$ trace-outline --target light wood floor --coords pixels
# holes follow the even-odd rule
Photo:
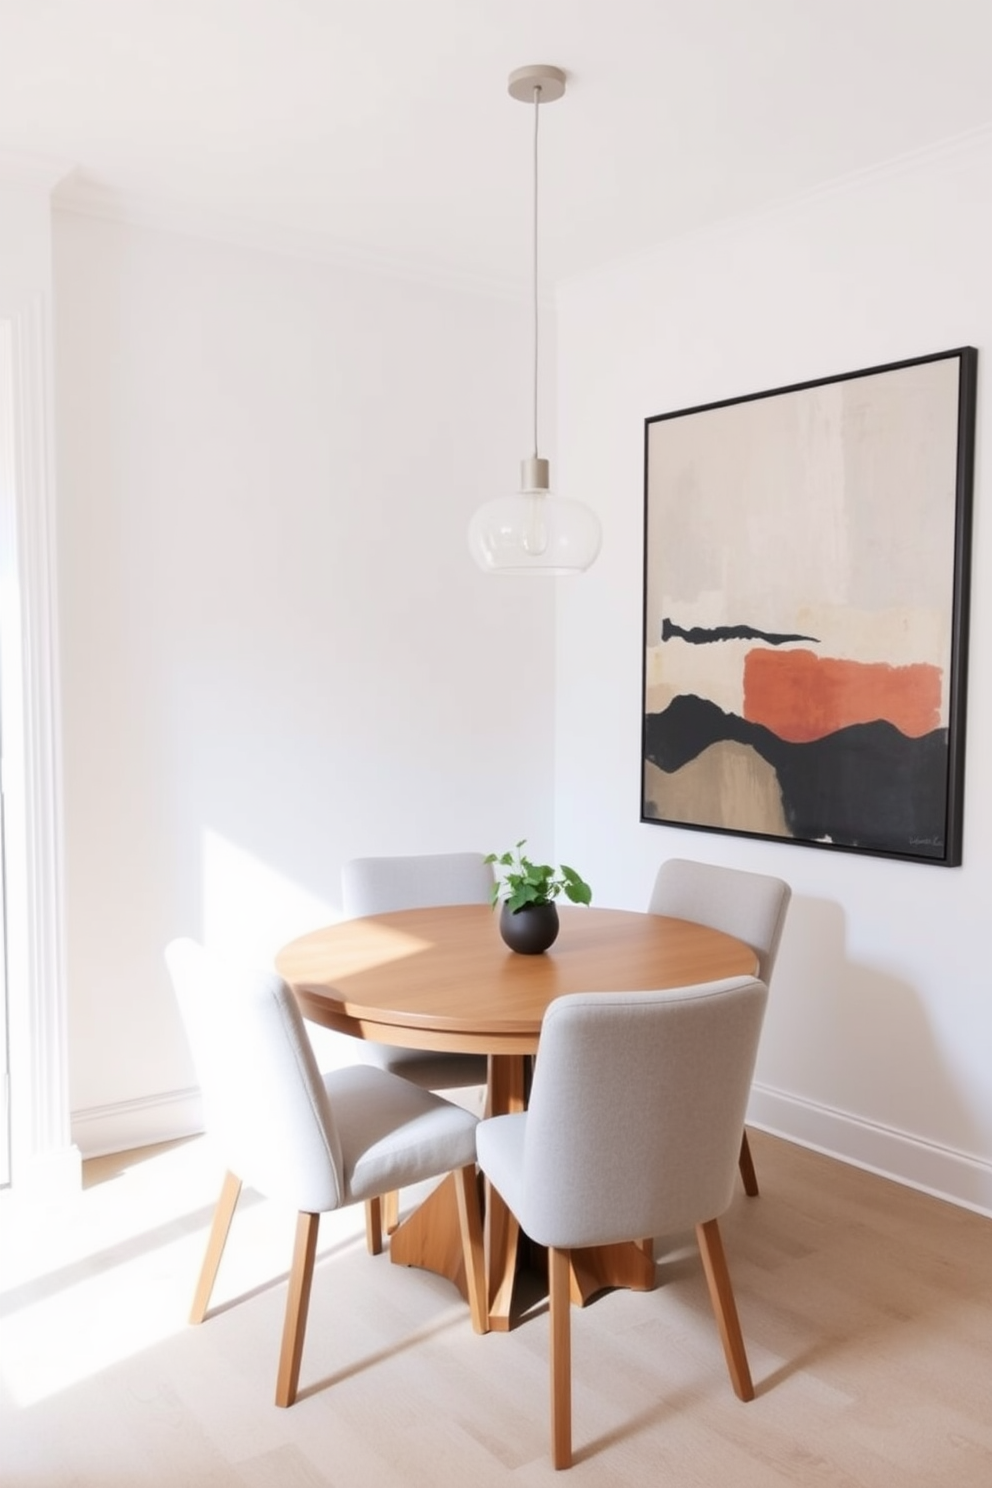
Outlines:
[[[987,1488],[992,1482],[992,1222],[756,1132],[752,1143],[763,1195],[754,1201],[739,1195],[722,1225],[758,1398],[745,1406],[731,1392],[698,1261],[689,1245],[659,1241],[659,1288],[651,1294],[611,1293],[573,1317],[575,1467],[563,1477],[550,1468],[547,1440],[547,1313],[540,1310],[509,1334],[473,1335],[466,1308],[444,1281],[366,1255],[358,1210],[324,1220],[302,1371],[303,1398],[288,1412],[271,1404],[293,1217],[248,1194],[237,1213],[210,1320],[197,1329],[184,1325],[214,1195],[216,1174],[201,1140],[89,1163],[83,1195],[48,1210],[0,1195],[0,1365],[3,1369],[0,1480],[8,1488],[319,1488],[486,1488],[490,1485],[669,1485],[673,1488],[821,1488]]]

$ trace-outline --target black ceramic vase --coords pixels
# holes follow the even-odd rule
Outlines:
[[[500,934],[510,949],[521,954],[539,954],[545,951],[554,943],[559,931],[559,918],[557,908],[553,902],[525,906],[512,913],[505,902],[502,906],[499,923]]]

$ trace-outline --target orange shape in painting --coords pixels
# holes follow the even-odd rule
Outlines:
[[[744,718],[770,730],[789,742],[809,742],[850,726],[885,719],[908,737],[922,737],[940,726],[941,668],[923,663],[898,666],[819,657],[806,650],[778,652],[758,647],[747,654],[744,665]]]

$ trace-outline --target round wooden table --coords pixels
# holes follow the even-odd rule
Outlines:
[[[487,907],[474,905],[410,910],[338,923],[309,933],[281,949],[276,967],[293,989],[305,1017],[328,1028],[387,1044],[442,1051],[481,1052],[489,1057],[488,1115],[523,1109],[525,1055],[536,1053],[544,1013],[551,1000],[570,992],[660,990],[757,972],[757,957],[749,946],[717,931],[690,922],[641,913],[588,907],[560,906],[560,935],[550,951],[533,957],[510,952],[499,936],[497,915]],[[447,1181],[394,1233],[389,1248],[394,1262],[442,1271],[464,1288],[454,1227],[454,1199]],[[490,1193],[486,1209],[491,1327],[508,1328],[519,1237],[515,1222],[495,1193]],[[584,1252],[573,1274],[573,1296],[578,1303],[606,1285],[652,1286],[654,1263],[644,1247],[628,1246]]]

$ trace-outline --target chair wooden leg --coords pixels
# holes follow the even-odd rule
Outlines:
[[[399,1191],[392,1191],[365,1202],[367,1248],[371,1255],[377,1255],[382,1252],[384,1236],[393,1234],[399,1226]]]
[[[717,1220],[715,1219],[696,1226],[696,1234],[713,1309],[716,1319],[732,1384],[736,1395],[743,1401],[754,1400],[754,1390],[739,1321],[735,1300]]]
[[[213,1217],[206,1251],[196,1288],[189,1318],[190,1323],[199,1324],[204,1320],[242,1185],[241,1179],[231,1172],[226,1172]]]
[[[369,1254],[374,1256],[382,1253],[383,1236],[382,1213],[382,1204],[379,1196],[365,1201],[365,1222],[367,1247]]]
[[[454,1175],[467,1290],[473,1328],[479,1335],[489,1331],[487,1287],[485,1271],[483,1235],[476,1166],[470,1165],[456,1171]]]
[[[739,1161],[739,1166],[743,1182],[745,1193],[752,1197],[757,1196],[759,1192],[758,1184],[746,1129],[742,1134]]]
[[[320,1215],[302,1212],[298,1215],[292,1266],[290,1276],[278,1372],[275,1404],[281,1407],[290,1407],[296,1398],[307,1319]]]
[[[570,1251],[549,1248],[548,1253],[551,1337],[550,1342],[551,1428],[551,1450],[554,1469],[568,1469],[572,1464],[571,1426],[570,1287]]]
[[[521,1240],[519,1224],[496,1189],[486,1182],[485,1231],[489,1273],[489,1326],[492,1331],[506,1331],[510,1329],[516,1266]],[[490,1055],[488,1061],[489,1075],[486,1110],[487,1116],[516,1113],[525,1110],[525,1055]]]
[[[487,1181],[485,1187],[485,1244],[488,1261],[489,1313],[489,1327],[491,1331],[509,1331],[511,1324],[513,1297],[521,1240],[519,1224],[496,1189]]]

